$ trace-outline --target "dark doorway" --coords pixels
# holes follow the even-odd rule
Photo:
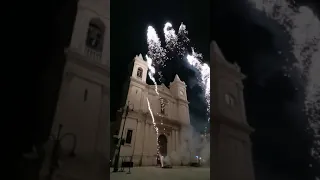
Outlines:
[[[160,134],[158,140],[159,146],[159,150],[161,155],[163,156],[167,156],[167,139],[165,135],[161,134],[161,136]]]

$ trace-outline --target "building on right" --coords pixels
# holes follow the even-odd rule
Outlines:
[[[210,46],[210,66],[211,70],[210,74],[211,78],[211,129],[210,135],[212,152],[211,159],[212,179],[219,180],[232,180],[236,179],[241,180],[254,180],[254,174],[252,156],[250,135],[254,130],[248,125],[245,110],[243,91],[243,85],[242,81],[245,77],[241,72],[240,67],[236,64],[229,63],[224,57],[216,42],[213,41]]]

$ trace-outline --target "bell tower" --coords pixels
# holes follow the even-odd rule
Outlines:
[[[87,60],[95,64],[108,65],[109,67],[109,54],[110,24],[110,19],[109,0],[94,0],[90,1],[84,0],[79,0],[78,7],[78,12],[77,14],[70,46],[69,50],[77,53],[84,57]]]
[[[178,75],[176,74],[173,82],[170,83],[170,90],[174,97],[178,98],[178,99],[187,101],[186,87],[187,87],[185,83],[186,82],[181,81]]]
[[[141,54],[140,55],[135,57],[133,61],[133,67],[132,71],[131,78],[135,78],[134,79],[143,83],[146,83],[148,68],[147,62],[145,61],[144,60]]]
[[[170,83],[170,90],[173,96],[177,99],[177,103],[178,117],[180,121],[183,125],[190,125],[189,107],[188,105],[189,103],[187,99],[186,88],[187,87],[185,83],[186,82],[181,81],[178,75],[176,75],[173,82]]]
[[[240,67],[236,64],[231,64],[227,62],[218,46],[215,42],[212,42],[210,47],[211,87],[215,87],[211,89],[211,117],[212,121],[211,126],[211,137],[213,137],[213,147],[214,154],[210,157],[215,159],[214,160],[213,168],[215,172],[213,173],[215,177],[212,179],[221,180],[226,180],[239,179],[254,180],[254,175],[251,150],[251,141],[249,136],[253,130],[247,123],[245,111],[243,91],[243,85],[242,81],[245,77],[241,72]]]
[[[110,159],[109,147],[110,139],[109,127],[110,123],[109,113],[110,109],[110,70],[109,66],[110,16],[110,0],[78,0],[77,12],[69,47],[65,49],[66,59],[62,83],[60,88],[58,104],[52,129],[52,134],[56,135],[61,124],[63,127],[61,131],[61,136],[72,134],[72,138],[68,137],[60,143],[62,149],[73,149],[77,157],[70,159],[66,159],[62,168],[64,172],[68,172],[69,176],[60,178],[75,179],[82,177],[85,179],[97,179],[98,175],[105,179],[108,175],[97,169],[108,169],[108,163]],[[48,166],[44,165],[41,174],[45,176],[49,173]],[[88,171],[83,171],[86,167]],[[51,153],[45,153],[50,156]]]
[[[126,92],[126,103],[130,102],[130,103],[134,108],[136,110],[143,110],[143,104],[141,103],[141,99],[146,95],[146,91],[145,90],[147,85],[146,81],[147,77],[148,67],[147,63],[143,58],[141,54],[139,56],[135,56],[131,65],[130,64],[130,68],[132,68],[132,71],[131,76],[128,83],[128,89]]]

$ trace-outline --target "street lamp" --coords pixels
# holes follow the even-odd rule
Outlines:
[[[114,163],[113,172],[118,172],[118,167],[120,155],[120,153],[122,142],[123,135],[126,121],[127,117],[128,114],[130,110],[133,111],[133,108],[129,109],[130,103],[129,105],[129,100],[125,108],[121,108],[120,111],[123,113],[125,113],[123,126],[122,129],[121,135],[119,139],[118,140],[117,146],[115,154],[115,158]]]

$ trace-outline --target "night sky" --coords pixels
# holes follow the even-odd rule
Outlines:
[[[311,171],[320,172],[320,166],[313,168],[307,167],[311,161],[309,160],[310,137],[305,130],[307,120],[302,111],[303,105],[303,93],[302,86],[303,82],[299,82],[293,73],[291,79],[285,76],[282,66],[286,65],[286,58],[293,63],[294,59],[290,53],[289,38],[277,24],[260,13],[248,7],[243,0],[239,1],[225,0],[212,4],[211,17],[212,26],[211,30],[212,34],[212,39],[216,40],[226,58],[231,62],[237,62],[241,67],[243,72],[248,77],[244,82],[245,87],[244,91],[248,123],[257,130],[252,134],[254,160],[257,179],[315,179],[310,177]],[[316,4],[311,5],[316,9]],[[280,55],[278,51],[284,52]]]
[[[192,45],[196,47],[198,51],[202,53],[205,61],[209,61],[210,25],[209,2],[204,0],[202,4],[196,4],[181,0],[169,1],[149,1],[140,0],[136,1],[111,1],[111,14],[112,18],[111,23],[111,82],[112,100],[113,108],[112,112],[116,112],[116,108],[119,108],[121,87],[127,75],[128,65],[136,55],[140,54],[145,55],[148,51],[146,39],[146,31],[148,26],[151,25],[155,28],[161,40],[163,45],[165,45],[163,35],[163,27],[166,22],[170,21],[177,32],[182,21],[186,25],[189,32],[189,36]],[[164,84],[169,85],[169,82],[173,81],[175,74],[178,74],[181,80],[185,81],[188,86],[187,89],[190,110],[191,122],[198,131],[202,131],[206,124],[207,120],[205,103],[203,99],[203,91],[196,82],[195,77],[195,71],[190,68],[187,64],[180,59],[175,58],[168,62],[166,67],[162,72],[164,76]],[[126,7],[122,6],[126,3]]]
[[[286,179],[309,180],[313,171],[320,171],[308,166],[311,161],[309,157],[310,137],[305,130],[307,121],[302,111],[303,105],[303,99],[302,82],[298,82],[293,73],[291,78],[285,77],[282,66],[286,64],[285,58],[294,59],[290,52],[289,37],[283,33],[280,26],[271,20],[246,5],[244,0],[225,0],[210,2],[206,0],[200,1],[184,1],[180,0],[170,1],[119,1],[111,2],[111,67],[112,118],[114,118],[114,113],[119,106],[120,101],[122,84],[127,76],[128,63],[139,53],[146,54],[147,50],[146,39],[146,29],[148,25],[153,25],[160,35],[162,33],[163,25],[169,19],[176,29],[182,22],[186,23],[189,33],[189,37],[199,52],[203,53],[206,61],[208,61],[210,40],[215,40],[221,49],[228,61],[238,63],[241,67],[243,72],[248,77],[244,82],[245,87],[244,91],[248,121],[256,130],[252,135],[254,160],[257,179]],[[194,73],[185,64],[173,63],[168,68],[174,73],[167,73],[167,81],[172,81],[175,73],[179,74],[180,78],[189,84],[188,97],[190,103],[190,114],[194,124],[199,130],[205,120],[204,103],[196,100],[202,89],[193,83]],[[317,10],[317,5],[313,4],[313,8]],[[280,55],[277,51],[284,52]]]

